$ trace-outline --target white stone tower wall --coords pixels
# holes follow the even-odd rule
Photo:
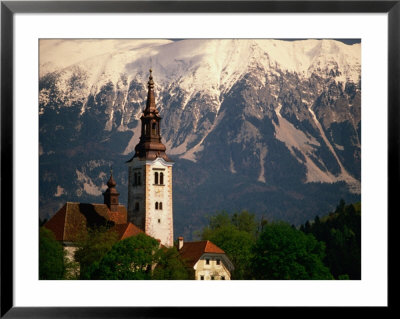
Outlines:
[[[156,160],[150,164],[146,164],[146,221],[145,232],[155,238],[160,240],[162,244],[169,247],[173,245],[173,221],[172,198],[172,165],[167,165],[160,160]],[[155,172],[159,173],[163,173],[164,177],[163,185],[158,185],[154,183],[154,176]],[[156,203],[158,203],[158,210],[156,208]],[[162,202],[162,210],[159,206]]]
[[[173,246],[173,214],[172,191],[172,163],[166,162],[159,157],[154,161],[141,161],[136,158],[129,163],[128,198],[128,219],[150,236],[161,241],[162,244],[168,247]],[[164,176],[163,185],[158,185],[154,183],[154,172],[163,173]],[[141,186],[134,185],[134,172],[141,172]],[[156,201],[158,204],[162,203],[162,209],[156,209]],[[135,210],[135,203],[139,202],[139,211]]]

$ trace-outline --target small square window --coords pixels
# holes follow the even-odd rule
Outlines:
[[[206,259],[206,264],[209,265],[210,263],[210,259]]]
[[[221,280],[225,280],[225,276],[221,276]]]
[[[216,278],[213,276],[211,276],[211,280],[214,280]]]
[[[218,259],[216,259],[216,264],[219,265],[220,265],[220,260]]]
[[[200,276],[200,280],[204,280],[204,276]]]

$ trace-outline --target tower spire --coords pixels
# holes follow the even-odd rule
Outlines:
[[[158,114],[158,110],[156,108],[155,102],[154,87],[154,83],[152,74],[152,70],[150,67],[149,71],[150,75],[149,74],[148,89],[148,95],[147,100],[146,107],[144,111],[145,114],[153,113]]]
[[[166,162],[172,162],[165,153],[166,147],[161,141],[160,125],[161,117],[159,116],[159,112],[156,107],[154,89],[155,84],[153,80],[152,69],[148,70],[150,74],[148,82],[148,93],[146,106],[141,117],[141,134],[139,142],[135,148],[135,154],[131,160],[134,158],[153,160],[159,157],[163,158]]]

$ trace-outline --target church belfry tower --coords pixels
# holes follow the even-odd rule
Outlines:
[[[115,187],[116,183],[113,178],[112,171],[111,169],[111,172],[110,177],[107,183],[108,188],[107,189],[103,194],[104,198],[104,204],[106,204],[110,210],[110,211],[114,212],[118,211],[119,203],[119,195],[120,195],[117,191]]]
[[[146,106],[141,117],[141,134],[139,142],[135,148],[135,153],[131,160],[127,162],[129,171],[128,192],[128,219],[150,236],[160,240],[162,244],[168,247],[173,246],[173,218],[172,195],[172,169],[173,163],[165,153],[166,147],[161,141],[160,124],[161,118],[155,104],[154,83],[152,74],[151,68],[148,84],[148,93]]]

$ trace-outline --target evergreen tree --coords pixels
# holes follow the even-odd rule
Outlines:
[[[346,205],[343,199],[339,203],[334,213],[330,213],[320,221],[316,221],[311,225],[307,222],[305,226],[300,228],[305,232],[313,234],[319,241],[323,241],[326,245],[326,256],[323,261],[330,269],[336,279],[348,278],[354,280],[361,279],[361,204],[359,203]]]

